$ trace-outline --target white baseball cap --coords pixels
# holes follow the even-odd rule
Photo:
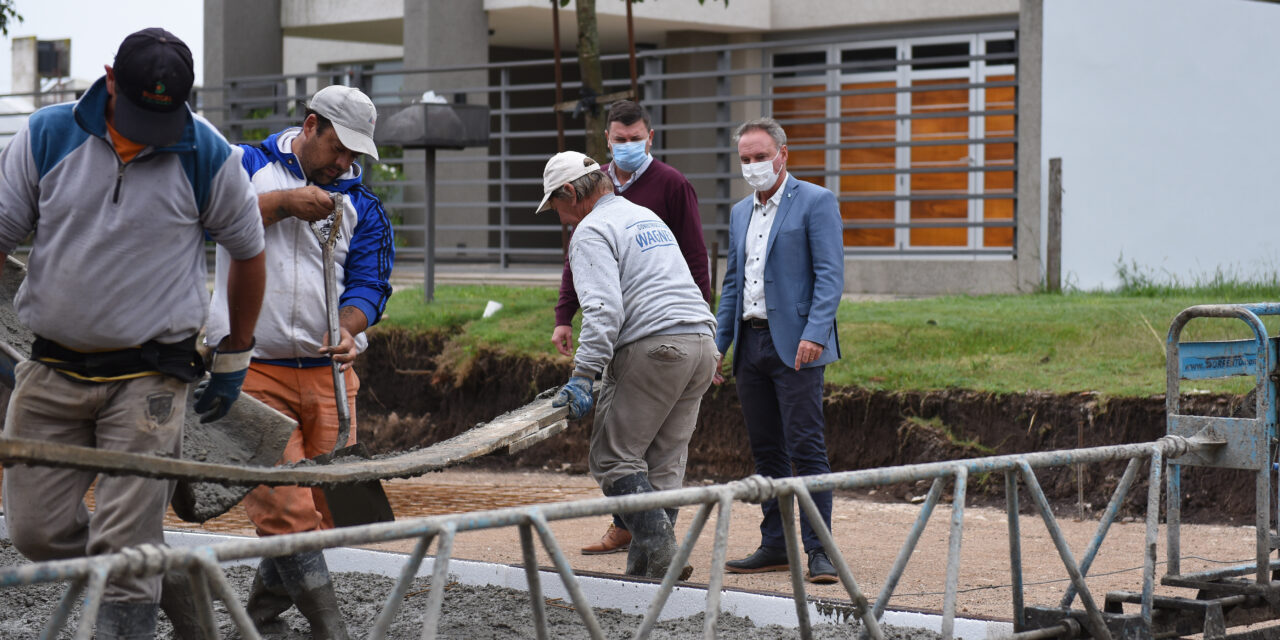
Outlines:
[[[565,151],[552,156],[545,166],[543,179],[544,191],[544,197],[535,213],[539,213],[549,208],[549,203],[552,193],[564,185],[592,172],[600,170],[600,165],[593,159],[582,153],[574,151]]]
[[[376,109],[369,97],[356,88],[337,85],[332,85],[319,90],[307,104],[308,108],[331,121],[339,140],[347,149],[371,156],[375,160],[380,159],[373,138],[376,121]]]

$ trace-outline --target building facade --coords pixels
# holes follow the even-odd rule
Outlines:
[[[1040,0],[730,0],[651,0],[632,5],[638,96],[656,118],[655,155],[686,173],[697,188],[708,246],[725,251],[729,207],[749,191],[739,174],[729,135],[739,122],[766,114],[779,120],[787,131],[791,172],[835,191],[845,223],[846,289],[852,293],[906,294],[1029,292],[1042,287],[1047,241],[1041,228],[1040,73]],[[553,37],[557,12],[551,0],[367,0],[354,4],[328,0],[206,0],[203,110],[233,138],[246,139],[290,117],[290,104],[329,83],[356,84],[372,95],[385,115],[429,90],[446,99],[490,106],[492,138],[489,148],[441,152],[436,176],[437,254],[442,260],[495,260],[503,264],[558,261],[564,234],[556,223],[531,214],[539,198],[541,165],[558,147]],[[407,151],[372,174],[388,195],[405,257],[422,243],[422,152]],[[596,0],[605,94],[626,93],[632,85],[624,2]],[[575,4],[558,10],[563,102],[579,99]],[[583,148],[582,119],[563,113],[565,147]]]

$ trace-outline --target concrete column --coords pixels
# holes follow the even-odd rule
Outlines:
[[[1018,39],[1017,137],[1016,232],[1016,286],[1018,291],[1031,292],[1040,287],[1043,280],[1041,187],[1042,171],[1041,118],[1043,37],[1043,0],[1020,0]]]
[[[481,2],[446,2],[423,0],[404,0],[404,68],[408,70],[488,63],[489,59],[488,19]],[[486,185],[438,186],[451,180],[476,179],[489,175],[489,165],[481,160],[489,154],[487,147],[459,151],[437,150],[436,226],[460,224],[482,224],[490,221],[491,214],[487,207],[473,205],[455,206],[449,203],[487,203],[489,193]],[[488,93],[464,90],[487,87],[490,83],[487,70],[472,71],[436,73],[406,73],[404,83],[405,90],[420,92],[431,90],[453,102],[460,90],[469,104],[490,104]],[[462,250],[490,246],[489,234],[484,231],[450,231],[437,229],[437,258],[448,260]],[[406,171],[408,183],[415,186],[406,189],[406,201],[424,201],[421,187],[423,180],[422,152],[406,152]],[[422,239],[419,233],[402,234],[408,246],[422,247]],[[422,212],[406,212],[406,221],[421,224]],[[444,162],[463,157],[475,159],[469,162]],[[463,259],[480,256],[473,251]]]
[[[241,76],[282,74],[283,70],[283,31],[281,25],[280,0],[204,0],[204,88],[202,100],[206,117],[217,126],[222,127],[228,115],[223,109],[227,97],[223,89],[228,79]]]
[[[38,60],[37,36],[13,38],[11,42],[11,93],[20,94],[31,94],[38,93],[40,89],[39,79],[37,70]],[[41,106],[38,100],[38,96],[32,96],[32,102],[37,107]]]

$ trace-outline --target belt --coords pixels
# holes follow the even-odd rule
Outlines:
[[[767,319],[755,318],[750,318],[745,320],[744,319],[744,324],[753,329],[762,329],[766,330],[770,327]]]
[[[333,363],[330,357],[320,357],[297,358],[275,359],[253,358],[251,362],[299,369],[329,366]]]

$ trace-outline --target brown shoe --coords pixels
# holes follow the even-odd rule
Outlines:
[[[610,523],[608,528],[598,543],[581,548],[581,553],[585,555],[594,555],[614,553],[628,550],[633,536],[628,530],[619,528]]]

